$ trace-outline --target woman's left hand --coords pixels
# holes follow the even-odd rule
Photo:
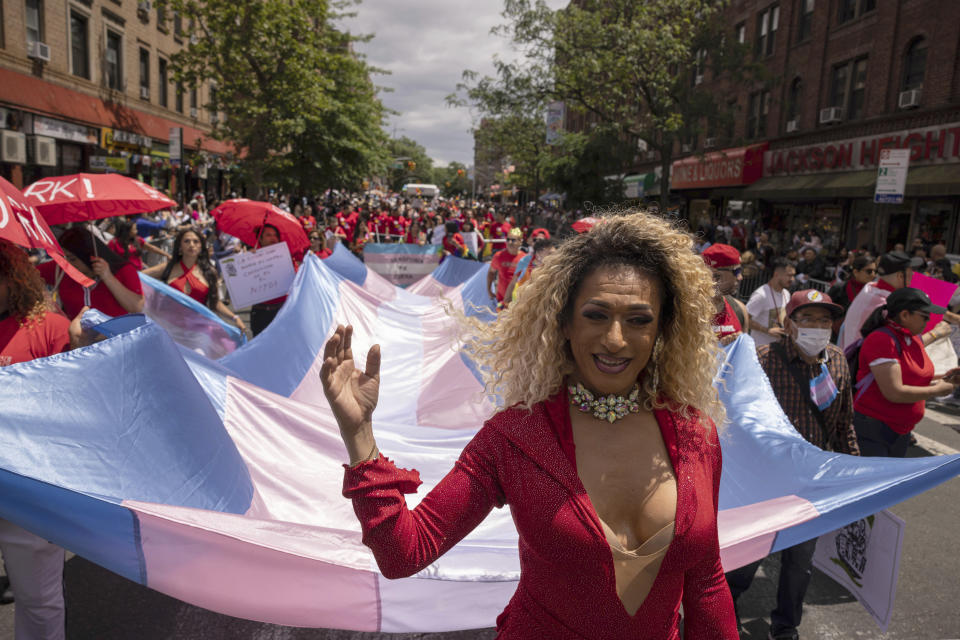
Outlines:
[[[102,280],[105,280],[113,276],[108,263],[102,257],[95,256],[91,258],[91,269],[96,276]]]
[[[243,333],[245,332],[246,328],[245,324],[239,315],[234,317],[234,322],[237,328]]]

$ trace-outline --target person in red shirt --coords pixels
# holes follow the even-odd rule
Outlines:
[[[304,229],[308,234],[316,228],[316,218],[312,215],[307,212],[299,218],[299,222],[300,222]]]
[[[706,264],[711,269],[715,285],[715,294],[714,298],[715,312],[713,323],[714,330],[721,345],[726,345],[734,340],[750,326],[750,317],[745,305],[734,297],[742,280],[742,270],[739,251],[729,245],[716,243],[704,250],[701,255]]]
[[[142,252],[147,251],[163,256],[168,260],[172,257],[165,251],[147,242],[138,235],[138,230],[135,222],[118,219],[114,225],[115,237],[109,241],[107,246],[122,258],[126,258],[138,271],[143,269]]]
[[[427,235],[421,228],[421,224],[418,218],[411,222],[403,240],[407,244],[416,244],[422,246],[427,244]]]
[[[57,354],[70,349],[72,332],[77,338],[79,331],[71,332],[71,323],[64,317],[51,311],[45,302],[44,283],[24,251],[6,240],[0,240],[0,367],[14,365]],[[0,550],[17,604],[14,615],[14,633],[17,638],[42,638],[61,639],[65,637],[65,613],[62,576],[65,553],[63,549],[8,521],[0,519]]]
[[[493,509],[508,505],[519,536],[520,584],[496,623],[499,639],[680,639],[681,609],[684,639],[691,640],[738,640],[733,603],[721,566],[717,522],[722,457],[715,422],[723,411],[711,381],[717,366],[710,348],[716,339],[705,326],[711,316],[709,278],[684,231],[649,214],[611,216],[589,233],[568,239],[549,262],[550,278],[534,277],[510,310],[495,322],[473,324],[465,347],[484,374],[485,388],[505,406],[487,421],[462,452],[452,470],[410,509],[403,495],[417,492],[419,474],[394,463],[379,451],[371,417],[377,406],[381,381],[379,344],[370,347],[363,370],[355,368],[351,327],[339,326],[325,347],[320,378],[347,452],[343,485],[381,574],[389,580],[409,576],[428,567],[480,524]]]
[[[931,314],[942,314],[947,310],[933,304],[925,292],[909,287],[904,287],[890,293],[884,304],[873,311],[862,326],[863,342],[859,349],[856,391],[854,395],[854,426],[862,456],[905,457],[911,432],[924,415],[925,401],[931,398],[951,394],[960,382],[960,368],[955,368],[942,375],[935,375],[934,366],[924,347],[924,339],[931,341],[950,333],[950,327],[943,322],[930,332],[922,334]]]
[[[326,240],[324,235],[316,230],[308,236],[311,244],[310,251],[317,255],[320,259],[324,259],[332,255],[332,251],[326,247]]]
[[[41,276],[53,289],[67,317],[75,317],[84,306],[97,309],[110,316],[118,316],[142,312],[144,300],[138,272],[130,263],[116,254],[98,239],[94,240],[89,231],[81,227],[74,227],[64,232],[59,239],[66,258],[83,274],[96,280],[92,288],[86,289],[68,277],[51,261],[38,266]],[[97,249],[93,251],[94,241]]]
[[[455,221],[449,221],[445,223],[446,233],[442,241],[442,245],[444,250],[445,255],[451,255],[462,258],[468,257],[470,253],[463,236],[457,230],[458,226]]]
[[[527,254],[519,249],[522,242],[522,231],[518,228],[508,231],[506,248],[494,254],[489,267],[487,278],[487,288],[490,298],[501,308],[506,306],[505,296],[518,264]],[[491,286],[496,280],[496,289],[491,291]]]

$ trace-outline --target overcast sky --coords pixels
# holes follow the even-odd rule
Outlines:
[[[441,166],[455,160],[471,166],[473,157],[470,109],[447,107],[445,97],[454,91],[463,71],[468,68],[489,76],[493,73],[492,59],[496,53],[506,60],[512,57],[509,44],[505,39],[490,34],[491,28],[501,23],[502,0],[418,0],[400,3],[395,0],[365,0],[357,9],[357,17],[344,22],[344,27],[354,33],[374,33],[372,42],[357,45],[358,50],[366,55],[370,64],[391,71],[390,75],[376,76],[373,81],[394,91],[381,94],[384,105],[400,113],[389,120],[387,134],[412,138],[424,146],[431,157]],[[566,0],[551,0],[550,5],[557,7],[565,5]]]

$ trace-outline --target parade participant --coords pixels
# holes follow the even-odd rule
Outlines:
[[[828,279],[827,266],[823,258],[818,255],[816,249],[812,247],[805,247],[802,252],[802,259],[796,267],[798,278],[801,282],[806,282],[810,279],[824,281]]]
[[[117,220],[115,224],[114,238],[108,242],[108,247],[122,258],[126,258],[136,270],[143,270],[142,251],[147,251],[164,257],[169,260],[170,254],[139,237],[137,225],[133,221]]]
[[[14,634],[16,638],[54,640],[65,638],[65,611],[63,591],[63,566],[65,559],[64,549],[8,521],[0,519],[0,550],[16,601],[14,617]],[[0,240],[0,366],[7,366],[49,356],[68,350],[71,342],[70,321],[48,309],[45,302],[43,281],[23,250],[5,240]]]
[[[545,258],[554,252],[556,245],[554,241],[548,238],[538,238],[534,243],[533,252],[528,254],[519,262],[515,273],[507,289],[505,296],[508,300],[512,301],[516,300],[520,287],[528,281],[536,267],[540,266]]]
[[[418,219],[414,219],[411,223],[406,233],[404,241],[407,244],[416,244],[423,247],[427,242],[427,234],[421,229],[421,225]]]
[[[256,336],[267,328],[282,307],[287,298],[287,294],[274,299],[252,305],[250,315],[252,334]],[[267,247],[277,244],[282,241],[279,230],[273,225],[265,224],[256,229],[259,247]],[[299,267],[291,255],[295,271]],[[361,227],[365,228],[361,223]]]
[[[923,262],[920,258],[912,258],[902,251],[892,251],[881,256],[878,262],[878,281],[864,285],[847,310],[838,345],[846,352],[855,347],[862,340],[861,329],[866,319],[874,310],[882,305],[891,292],[910,285],[915,268],[922,266]]]
[[[861,255],[853,258],[850,264],[850,277],[845,281],[836,283],[829,289],[828,294],[834,302],[842,307],[845,314],[853,301],[866,284],[872,282],[877,273],[877,264],[875,259],[866,255]]]
[[[467,218],[463,223],[461,233],[468,249],[475,257],[479,258],[482,254],[484,246],[484,241],[482,236],[476,229],[476,225],[473,218]]]
[[[333,252],[326,247],[326,239],[324,235],[318,231],[314,231],[308,236],[311,244],[310,251],[317,255],[320,259],[324,259],[330,256]]]
[[[445,255],[453,255],[457,257],[464,258],[470,257],[470,252],[463,237],[458,231],[457,223],[453,221],[449,221],[445,223],[446,233],[442,241],[442,245]]]
[[[378,401],[381,357],[378,344],[369,349],[365,372],[354,368],[351,327],[339,326],[325,348],[321,379],[349,455],[342,492],[350,499],[382,574],[390,579],[411,575],[430,565],[484,520],[493,508],[509,504],[519,534],[521,577],[515,594],[497,621],[498,638],[651,638],[678,640],[681,603],[685,638],[692,640],[736,640],[734,609],[720,564],[716,518],[722,455],[714,422],[723,420],[723,409],[712,383],[718,350],[710,324],[711,281],[687,234],[653,215],[638,213],[611,217],[590,231],[567,240],[535,272],[524,295],[495,322],[461,321],[471,328],[466,351],[484,373],[487,393],[500,397],[505,408],[492,417],[466,447],[452,471],[410,511],[402,494],[414,492],[420,483],[417,472],[400,469],[379,452],[370,421]]]
[[[950,326],[942,322],[918,340],[932,313],[942,314],[947,310],[933,304],[925,292],[909,287],[903,287],[889,294],[884,303],[873,311],[861,328],[864,338],[859,350],[857,380],[854,404],[854,424],[861,454],[865,456],[905,457],[910,441],[910,434],[924,414],[926,400],[951,394],[960,382],[960,369],[952,369],[944,375],[934,375],[934,366],[923,345],[949,334]]]
[[[141,312],[143,308],[142,286],[136,268],[116,254],[98,239],[94,239],[86,228],[74,227],[64,232],[58,239],[66,257],[82,274],[96,281],[89,290],[64,275],[55,262],[47,262],[37,267],[42,277],[53,290],[67,317],[75,317],[84,306],[95,308],[110,316],[116,316]]]
[[[186,229],[178,233],[174,241],[172,258],[166,263],[149,268],[144,271],[145,275],[156,278],[187,295],[210,309],[231,320],[241,332],[245,331],[245,325],[240,317],[235,313],[220,299],[218,287],[219,279],[216,268],[211,262],[204,237],[195,229]]]
[[[842,308],[817,290],[809,289],[796,292],[790,297],[785,309],[784,328],[775,342],[758,347],[758,358],[780,405],[794,427],[807,441],[823,450],[858,455],[857,439],[852,426],[853,402],[849,370],[843,352],[836,346],[829,343],[833,319],[842,314]],[[776,607],[771,613],[771,624],[768,638],[775,640],[797,640],[803,602],[812,574],[812,560],[818,539],[814,538],[780,551],[780,568]],[[748,589],[762,559],[725,574],[734,602]]]
[[[497,252],[491,260],[487,275],[486,288],[491,299],[500,307],[505,306],[504,302],[507,288],[514,275],[518,262],[527,254],[519,249],[522,242],[522,231],[518,228],[512,229],[508,232],[506,248]],[[496,288],[491,291],[491,286],[496,280]]]
[[[772,274],[767,283],[754,291],[746,305],[749,315],[750,333],[758,347],[777,341],[784,335],[784,321],[786,317],[786,306],[790,299],[789,288],[793,282],[796,269],[784,259],[778,258],[772,262]]]
[[[704,261],[711,270],[715,286],[715,294],[713,299],[714,317],[713,325],[715,333],[722,346],[728,344],[750,327],[750,315],[744,304],[734,297],[742,280],[742,273],[739,252],[732,246],[715,242],[700,253]]]

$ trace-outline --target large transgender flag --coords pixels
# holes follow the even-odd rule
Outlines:
[[[374,424],[381,449],[403,466],[420,470],[424,483],[420,496],[437,483],[494,407],[479,395],[481,387],[470,365],[451,346],[456,327],[443,305],[485,315],[485,270],[447,259],[420,288],[396,288],[340,249],[324,262],[310,256],[299,273],[287,302],[267,331],[216,362],[174,341],[160,325],[136,314],[98,325],[108,339],[77,351],[0,369],[0,515],[122,575],[187,602],[230,615],[286,625],[396,632],[424,632],[489,627],[512,593],[519,575],[516,533],[507,509],[497,510],[460,544],[416,577],[384,580],[362,541],[350,502],[340,496],[345,451],[317,380],[320,348],[338,321],[355,324],[355,354],[364,354],[374,339],[382,344],[382,389]],[[720,535],[724,566],[729,569],[890,506],[960,473],[960,455],[912,459],[862,459],[821,451],[805,443],[784,417],[759,367],[751,340],[744,338],[727,348],[722,393],[732,422],[722,438],[724,469],[721,491]]]

